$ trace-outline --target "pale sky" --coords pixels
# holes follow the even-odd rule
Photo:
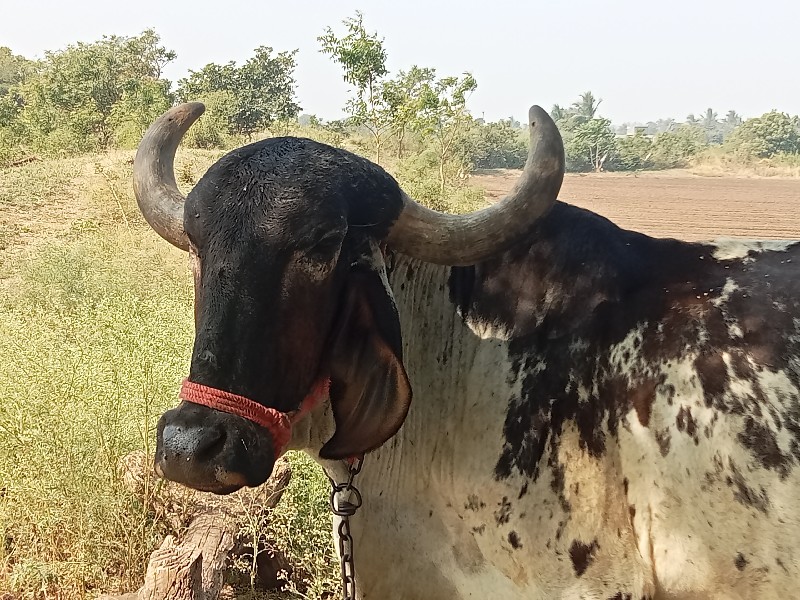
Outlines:
[[[342,33],[341,20],[362,10],[367,28],[384,38],[392,73],[414,65],[434,67],[441,76],[471,71],[479,84],[469,103],[473,114],[491,120],[512,116],[523,120],[529,105],[571,104],[586,89],[603,99],[599,112],[617,124],[672,116],[681,121],[690,113],[698,114],[711,106],[722,116],[731,108],[750,118],[772,109],[800,114],[800,3],[796,0],[677,0],[656,3],[645,0],[575,0],[571,2],[485,0],[438,3],[431,0],[355,1],[315,0],[126,0],[0,0],[0,43],[27,57],[41,57],[45,50],[55,50],[77,41],[93,41],[105,34],[134,35],[151,26],[161,35],[163,44],[179,54],[164,74],[173,81],[211,62],[245,61],[256,46],[267,45],[278,51],[298,48],[297,95],[303,111],[329,119],[340,117],[349,91],[338,66],[320,53],[317,38],[329,24]]]

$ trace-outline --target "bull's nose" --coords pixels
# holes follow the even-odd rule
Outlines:
[[[225,432],[221,428],[207,427],[189,427],[167,424],[164,428],[162,434],[162,461],[166,463],[177,461],[187,462],[193,460],[205,461],[212,458],[223,449],[225,441]]]
[[[262,484],[269,475],[274,462],[271,439],[266,431],[240,417],[198,405],[184,402],[177,407],[166,412],[161,418],[158,425],[155,464],[156,472],[168,479],[201,490],[226,493],[247,485],[253,486]]]

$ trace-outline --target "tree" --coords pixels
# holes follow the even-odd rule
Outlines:
[[[723,141],[727,139],[739,125],[741,125],[743,121],[740,115],[734,110],[729,110],[721,124],[721,128]]]
[[[255,49],[254,55],[238,68],[234,61],[222,66],[211,62],[198,71],[190,71],[189,77],[179,80],[178,96],[182,101],[203,100],[213,96],[215,107],[225,109],[224,121],[228,133],[243,135],[249,138],[256,132],[297,117],[301,109],[295,101],[295,88],[294,71],[296,67],[295,56],[298,50],[279,52],[274,56],[272,47],[262,46]],[[219,120],[220,115],[211,115],[212,119]],[[219,101],[226,94],[227,101]]]
[[[706,141],[711,144],[718,144],[722,143],[723,135],[720,122],[718,120],[718,114],[711,108],[707,108],[697,123],[705,132],[706,136]]]
[[[475,168],[504,168],[519,169],[524,166],[527,156],[528,146],[524,131],[514,125],[516,124],[510,119],[491,123],[481,124],[476,121],[473,127],[469,130],[467,143],[463,144],[468,151],[468,155],[464,157],[464,162],[468,161]]]
[[[685,166],[689,160],[698,154],[707,144],[704,132],[696,126],[683,124],[672,130],[660,133],[654,139],[652,148],[653,152],[651,160],[657,168],[672,168]]]
[[[348,101],[346,109],[351,116],[352,123],[367,128],[373,139],[376,162],[380,162],[383,136],[392,123],[386,100],[381,92],[383,78],[388,72],[386,66],[387,55],[383,45],[383,40],[378,38],[377,33],[368,33],[363,23],[363,14],[357,10],[355,17],[343,20],[347,33],[341,37],[337,36],[330,27],[326,28],[324,35],[317,37],[322,46],[321,52],[330,56],[334,61],[342,66],[344,81],[356,87],[356,96]]]
[[[572,110],[574,114],[584,120],[589,120],[594,118],[596,114],[602,99],[596,99],[591,91],[587,91],[580,95],[579,100],[573,103]]]
[[[554,122],[558,123],[559,121],[563,121],[568,118],[570,114],[569,109],[563,107],[558,104],[554,104],[550,112],[550,115]]]
[[[421,91],[421,108],[413,126],[418,133],[430,136],[435,140],[438,154],[440,189],[440,195],[444,195],[445,186],[447,181],[446,166],[453,157],[456,141],[471,124],[472,118],[466,107],[467,99],[477,87],[477,82],[471,74],[465,73],[460,77],[446,77],[438,80],[433,85],[423,84]]]
[[[424,98],[423,91],[426,86],[431,87],[435,78],[435,69],[412,66],[408,72],[400,71],[396,78],[383,82],[381,91],[387,111],[389,126],[397,141],[397,157],[402,159],[404,151],[404,141],[407,132],[422,110]]]
[[[58,52],[48,52],[38,71],[16,88],[21,104],[18,118],[28,137],[45,147],[51,145],[72,150],[86,150],[110,145],[118,128],[125,123],[141,130],[154,120],[171,101],[168,82],[160,78],[161,68],[175,57],[174,53],[159,45],[159,37],[150,29],[138,36],[132,37],[108,36],[94,43],[78,43]]]
[[[627,136],[617,139],[615,143],[615,151],[611,166],[615,170],[627,171],[647,169],[652,167],[651,157],[653,152],[652,148],[653,144],[650,138],[637,132],[631,136]]]
[[[28,60],[21,56],[12,54],[11,49],[0,45],[0,96],[7,95],[12,87],[24,82],[26,78],[34,72],[36,63]]]
[[[795,154],[800,153],[800,134],[795,121],[788,114],[772,110],[760,117],[748,119],[732,133],[728,140],[728,147],[740,154],[750,157],[767,158],[779,153]]]
[[[593,169],[597,172],[601,171],[605,162],[613,152],[614,148],[615,136],[611,128],[610,120],[603,118],[592,118],[580,125],[575,131],[574,142],[578,151],[584,153]]]

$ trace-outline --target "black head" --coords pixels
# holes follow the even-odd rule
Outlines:
[[[494,255],[529,233],[534,223],[555,201],[563,174],[563,147],[556,126],[540,107],[530,109],[531,152],[519,184],[511,196],[489,208],[465,216],[442,215],[418,205],[401,191],[396,181],[379,166],[343,150],[298,138],[273,138],[233,151],[212,166],[186,199],[178,191],[173,174],[174,153],[182,136],[204,109],[195,102],[174,107],[157,120],[144,136],[134,163],[134,189],[144,217],[160,235],[193,256],[196,334],[189,377],[195,383],[237,394],[283,412],[293,411],[320,379],[330,378],[330,401],[337,429],[319,451],[323,458],[336,459],[364,453],[380,446],[399,430],[410,406],[411,391],[402,361],[400,325],[381,249],[382,243],[423,260],[445,264],[466,264]],[[241,417],[185,402],[164,414],[159,422],[156,463],[164,476],[190,486],[222,493],[263,482],[270,475],[275,459],[269,432]]]
[[[378,242],[402,209],[402,196],[396,181],[381,168],[353,154],[303,139],[278,137],[231,152],[211,168],[186,199],[184,221],[194,268],[196,333],[189,378],[193,382],[238,394],[283,412],[294,411],[319,379],[331,377],[330,395],[337,427],[335,436],[320,450],[324,458],[341,458],[375,449],[398,430],[409,407],[410,389],[402,363],[400,329]],[[193,487],[226,492],[245,485],[259,485],[269,476],[275,459],[268,431],[243,418],[185,401],[162,416],[158,426],[157,463],[162,474]]]

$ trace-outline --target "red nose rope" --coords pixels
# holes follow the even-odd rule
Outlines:
[[[291,438],[292,426],[315,407],[329,392],[330,380],[326,378],[319,381],[303,400],[299,409],[288,414],[273,408],[266,407],[246,397],[192,382],[187,379],[183,380],[179,397],[183,400],[239,416],[266,428],[270,432],[273,442],[275,459],[284,454]]]

